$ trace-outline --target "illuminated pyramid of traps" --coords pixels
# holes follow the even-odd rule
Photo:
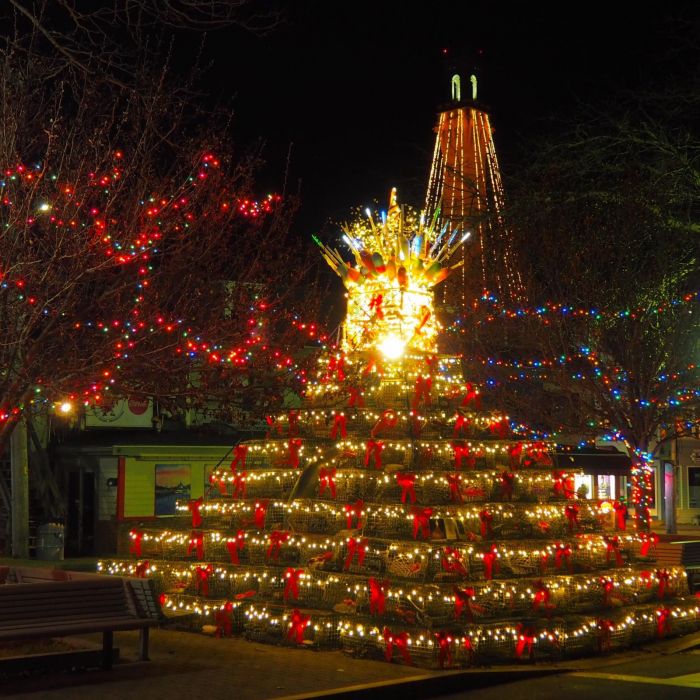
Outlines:
[[[436,352],[439,326],[433,314],[432,289],[451,272],[443,263],[466,234],[432,227],[410,213],[401,213],[393,195],[387,216],[366,217],[344,228],[350,263],[335,250],[322,246],[327,261],[342,276],[348,293],[348,314],[342,346],[321,355],[301,407],[267,417],[268,435],[224,449],[202,497],[180,502],[175,517],[121,523],[120,557],[99,563],[104,572],[150,577],[161,594],[166,616],[222,637],[240,633],[255,641],[343,650],[367,657],[440,668],[601,654],[644,641],[699,629],[700,600],[688,596],[685,570],[657,564],[655,536],[627,531],[623,503],[585,499],[579,474],[558,463],[551,445],[514,435],[509,417],[487,405],[478,388],[463,379],[458,357]],[[149,502],[137,489],[149,480],[141,473],[136,487],[127,480],[123,493],[138,493],[138,505]]]

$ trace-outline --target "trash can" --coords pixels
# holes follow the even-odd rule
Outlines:
[[[64,525],[60,523],[46,523],[38,527],[37,532],[36,557],[40,560],[46,560],[55,561],[64,559]]]

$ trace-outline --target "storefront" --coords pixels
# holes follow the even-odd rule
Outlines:
[[[569,470],[580,470],[584,473],[575,475],[575,487],[578,494],[587,498],[598,500],[623,500],[630,503],[631,482],[630,484],[631,461],[628,455],[621,452],[614,448],[592,448],[557,451],[556,456],[557,468],[564,471]]]

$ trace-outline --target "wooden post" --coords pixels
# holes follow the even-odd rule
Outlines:
[[[29,558],[29,475],[27,437],[27,430],[25,419],[21,418],[15,426],[11,438],[11,497],[12,514],[11,518],[12,530],[12,557],[17,558]]]
[[[102,669],[107,670],[111,670],[112,666],[113,650],[113,630],[103,631]]]
[[[142,627],[140,631],[139,644],[139,660],[144,661],[148,661],[149,659],[148,653],[149,639],[149,627]]]

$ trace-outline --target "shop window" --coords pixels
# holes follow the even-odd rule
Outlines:
[[[597,475],[597,481],[598,499],[615,499],[615,477],[612,475]]]
[[[690,508],[700,508],[700,467],[688,467],[688,484],[689,502],[688,504]]]

